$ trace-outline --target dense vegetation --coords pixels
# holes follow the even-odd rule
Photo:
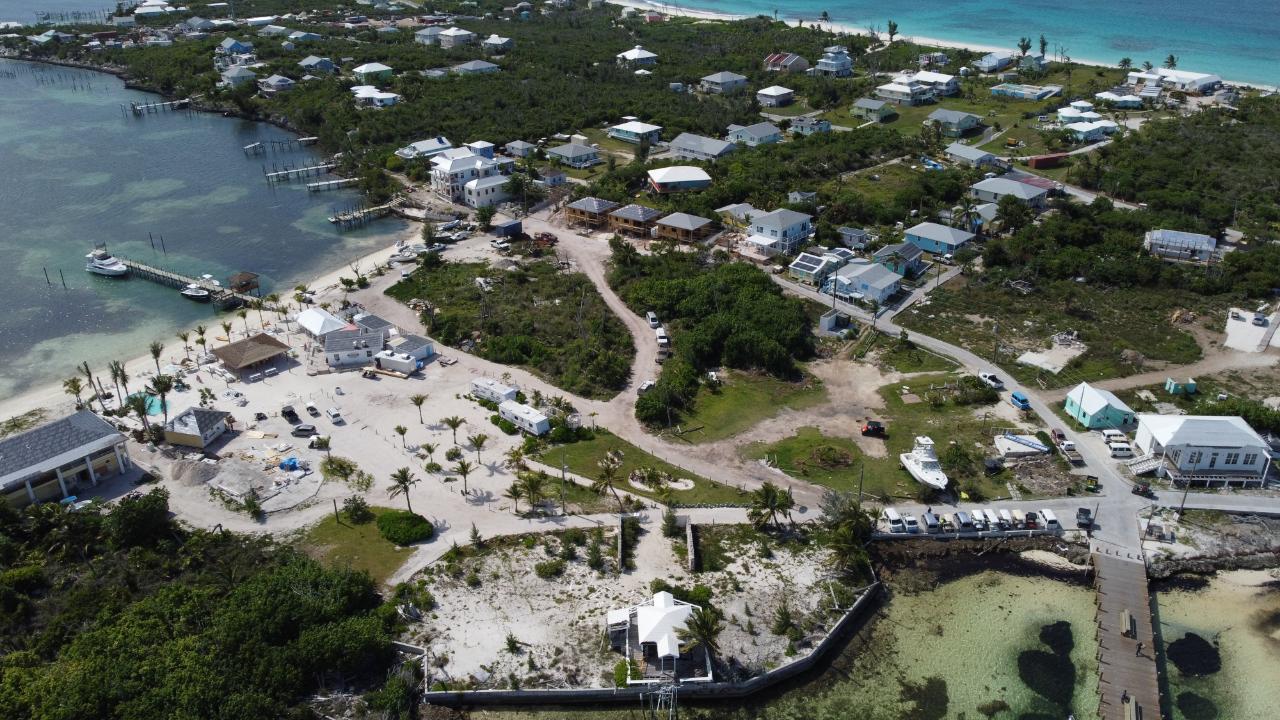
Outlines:
[[[1149,123],[1100,151],[1095,161],[1083,160],[1077,169],[1077,180],[1089,187],[1102,189],[1124,199],[1147,203],[1152,210],[1184,215],[1186,228],[1216,234],[1231,224],[1261,237],[1275,238],[1280,227],[1280,208],[1275,201],[1280,194],[1280,97],[1242,99],[1236,112],[1210,108],[1186,117]]]
[[[0,717],[14,719],[147,718],[244,718],[307,716],[298,703],[326,678],[381,681],[393,658],[389,640],[395,613],[386,611],[367,574],[325,569],[308,558],[268,540],[220,532],[190,531],[169,518],[166,491],[126,497],[108,511],[44,504],[19,512],[0,506],[0,630],[5,654],[0,663]]]
[[[816,190],[823,183],[841,173],[871,166],[916,148],[918,143],[892,130],[880,128],[868,128],[855,133],[849,132],[818,134],[781,144],[774,144],[740,151],[716,163],[704,165],[713,179],[711,187],[703,191],[665,195],[648,195],[641,201],[649,205],[675,211],[688,212],[706,217],[715,217],[715,209],[732,203],[749,202],[759,208],[772,208],[785,204],[787,193],[794,190]],[[647,165],[637,162],[618,167],[595,182],[583,193],[621,202],[632,202],[638,189],[645,185],[647,170],[659,165],[690,164],[686,161],[665,161]]]
[[[613,254],[609,283],[636,313],[655,311],[670,332],[675,356],[665,362],[655,387],[637,399],[636,416],[647,424],[672,424],[692,408],[704,371],[717,367],[758,370],[780,378],[795,379],[800,375],[795,361],[811,358],[814,353],[813,323],[802,300],[788,296],[757,266],[728,262],[723,254],[692,253],[674,249],[661,249],[650,255],[642,255],[624,241],[615,237],[611,243]]]
[[[437,259],[387,290],[388,294],[404,302],[418,297],[436,308],[422,317],[431,336],[452,347],[474,341],[474,353],[491,361],[525,367],[539,374],[558,387],[584,397],[611,397],[628,382],[634,349],[629,332],[608,308],[586,275],[562,272],[550,261],[531,261],[509,271],[494,270],[481,263],[440,263]],[[489,290],[482,290],[475,280],[487,277]]]

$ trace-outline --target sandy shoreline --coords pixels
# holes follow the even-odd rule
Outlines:
[[[656,10],[669,15],[709,20],[735,21],[755,16],[715,12],[644,0],[605,0],[610,4],[642,10]],[[900,39],[923,45],[944,48],[989,52],[1008,51],[1017,52],[1016,47],[965,41],[946,40],[922,35],[901,35]],[[871,35],[867,29],[839,22],[821,22],[814,17],[809,24],[817,23],[832,32],[864,36]],[[1097,67],[1116,68],[1116,64],[1094,59],[1072,57],[1071,62],[1081,65]],[[1224,83],[1244,87],[1249,87],[1267,90],[1280,91],[1276,86],[1234,80],[1223,78]]]

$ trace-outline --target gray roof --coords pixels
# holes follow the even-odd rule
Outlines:
[[[981,117],[970,113],[942,108],[939,108],[930,113],[928,120],[951,124],[959,124],[966,118],[972,118],[981,123]]]
[[[333,65],[333,61],[328,58],[310,55],[298,63],[300,66],[307,67],[312,67],[317,66],[323,63],[328,63],[329,65]]]
[[[983,191],[998,195],[1010,195],[1025,200],[1035,199],[1048,193],[1047,189],[1005,178],[998,177],[985,179],[973,185],[971,189]]]
[[[479,71],[491,69],[497,69],[499,66],[493,63],[481,60],[472,60],[453,67],[455,71]]]
[[[722,71],[700,78],[704,81],[720,83],[739,81],[743,81],[747,80],[746,76],[727,71]]]
[[[773,124],[766,122],[761,122],[748,126],[730,125],[729,128],[730,133],[742,131],[746,134],[757,138],[780,134],[781,130]]]
[[[123,437],[116,429],[99,416],[88,410],[81,410],[72,415],[7,438],[0,439],[0,477],[16,473],[45,461],[103,439],[113,437]]]
[[[592,147],[576,143],[570,143],[564,145],[558,146],[547,151],[550,154],[569,158],[598,153],[597,149]]]
[[[709,219],[686,213],[678,212],[665,216],[659,220],[658,224],[685,230],[693,231],[701,228],[711,223]]]
[[[1214,237],[1202,234],[1180,231],[1163,229],[1149,230],[1148,237],[1149,241],[1153,243],[1171,245],[1187,248],[1207,249],[1212,250],[1216,248],[1217,241]]]
[[[236,65],[223,72],[223,77],[235,77],[256,78],[256,74],[244,66]]]
[[[887,259],[891,256],[896,254],[903,260],[909,263],[918,259],[923,255],[923,251],[917,246],[911,243],[903,242],[883,247],[874,253],[873,258],[878,261]]]
[[[981,160],[994,157],[992,153],[980,149],[976,147],[961,143],[952,143],[946,148],[946,152],[951,155],[973,161]]]
[[[610,213],[611,217],[612,216],[639,222],[647,222],[653,220],[662,215],[661,211],[641,205],[632,203]]]
[[[407,353],[411,353],[419,349],[432,345],[432,341],[424,337],[412,334],[403,334],[395,348],[398,352]]]
[[[202,435],[212,429],[231,414],[229,412],[199,407],[191,407],[181,413],[171,418],[165,429],[181,433]]]
[[[886,101],[867,98],[860,98],[854,102],[853,107],[862,108],[872,110],[878,110],[882,108],[887,104]]]
[[[361,329],[355,330],[337,330],[324,335],[325,353],[337,352],[354,349],[353,343],[359,343],[361,348],[379,351],[383,350],[384,337],[382,331],[372,331]]]
[[[669,143],[671,148],[677,150],[683,149],[714,157],[723,155],[736,149],[735,144],[726,141],[690,133],[682,133]]]
[[[846,265],[835,272],[839,276],[846,279],[855,278],[871,287],[882,290],[888,288],[902,280],[903,277],[881,265],[872,263],[868,265],[856,264]]]
[[[354,319],[353,322],[359,327],[369,330],[375,330],[380,331],[392,326],[392,323],[376,315],[370,314],[366,314]]]
[[[515,140],[506,144],[505,148],[510,149],[523,150],[536,147],[532,144],[522,140]]]
[[[867,230],[860,228],[855,228],[847,226],[842,226],[837,228],[838,233],[844,236],[859,238],[865,237],[870,234]]]
[[[619,206],[615,202],[593,197],[584,197],[567,205],[568,208],[597,214],[608,212]]]
[[[754,224],[766,227],[781,229],[787,228],[793,225],[811,220],[811,216],[803,213],[783,208],[765,214],[758,217],[753,220]]]
[[[953,245],[963,244],[974,238],[973,234],[959,229],[931,222],[923,222],[906,230],[906,235],[912,235],[926,239]]]

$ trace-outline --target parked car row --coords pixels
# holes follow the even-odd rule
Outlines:
[[[1108,448],[1111,457],[1119,459],[1132,458],[1135,454],[1127,436],[1121,431],[1114,429],[1106,429],[1101,431],[1104,441]]]
[[[996,511],[990,508],[971,511],[959,511],[952,513],[942,513],[924,512],[918,517],[908,514],[900,514],[894,507],[883,509],[882,518],[890,534],[975,532],[1025,530],[1060,530],[1061,526],[1054,512],[1048,509],[1026,512],[1019,509]]]
[[[654,331],[658,346],[658,352],[655,360],[660,363],[669,357],[671,353],[669,336],[655,312],[650,311],[646,313],[646,320],[648,324]]]

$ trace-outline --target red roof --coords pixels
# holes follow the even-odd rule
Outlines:
[[[1056,186],[1054,181],[1044,178],[1036,176],[1024,176],[1020,175],[1015,179],[1019,182],[1035,187],[1051,191],[1055,190]]]

